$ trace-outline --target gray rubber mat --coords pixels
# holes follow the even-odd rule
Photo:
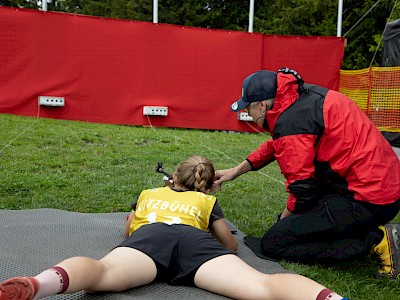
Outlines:
[[[98,259],[102,257],[123,240],[123,229],[126,213],[79,213],[53,209],[35,209],[33,210],[0,210],[0,282],[8,278],[18,276],[33,276],[61,261],[72,256],[86,256]],[[81,292],[73,294],[52,296],[45,299],[161,299],[165,300],[172,299],[227,299],[227,298],[193,287],[170,286],[163,283],[155,283],[120,293],[100,293],[92,294]],[[238,256],[255,268],[265,273],[291,273],[278,263],[257,257],[250,248],[245,245],[243,239],[246,235],[230,223],[231,230],[237,231],[235,236],[239,244]]]

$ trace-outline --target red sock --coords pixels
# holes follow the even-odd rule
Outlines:
[[[343,297],[335,293],[328,289],[325,289],[321,291],[317,297],[317,299],[315,300],[342,300],[343,298]]]
[[[64,269],[58,266],[53,267],[44,271],[35,277],[39,282],[40,286],[37,294],[36,294],[34,299],[37,299],[57,294],[61,294],[65,292],[68,288],[69,284],[69,279],[68,275]]]
[[[61,287],[59,291],[58,290],[58,294],[62,294],[63,293],[68,289],[69,283],[69,277],[65,270],[62,268],[58,266],[55,266],[51,269],[54,270],[56,272],[60,279],[60,283]]]

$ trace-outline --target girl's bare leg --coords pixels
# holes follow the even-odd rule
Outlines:
[[[83,290],[98,291],[111,291],[118,292],[150,283],[155,279],[157,272],[155,263],[151,258],[142,252],[128,247],[120,247],[113,250],[100,260],[97,260],[85,257],[75,257],[63,261],[56,265],[62,268],[67,272],[69,279],[69,286],[65,293],[71,293]]]
[[[198,270],[194,279],[196,286],[203,289],[237,299],[272,299],[276,300],[283,299],[300,299],[315,300],[319,294],[325,287],[314,281],[303,276],[292,274],[279,274],[269,275],[260,272],[251,267],[235,255],[224,255],[213,259],[203,264]]]

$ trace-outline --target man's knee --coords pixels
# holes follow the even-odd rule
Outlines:
[[[278,249],[267,239],[263,237],[261,240],[261,253],[266,256],[271,258],[278,259]]]
[[[261,239],[261,251],[263,255],[276,259],[279,259],[281,251],[287,246],[288,240],[283,237],[285,235],[282,231],[282,228],[278,226],[275,225],[269,229],[263,236]]]

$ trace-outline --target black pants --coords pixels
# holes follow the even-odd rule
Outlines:
[[[377,227],[385,224],[394,218],[400,210],[400,200],[390,205],[381,206],[355,201],[338,194],[332,194],[322,197],[318,207],[312,211],[301,214],[292,214],[280,220],[269,229],[262,238],[261,246],[263,254],[272,258],[307,263],[333,263],[364,258],[369,254],[374,244],[379,243],[383,236],[382,232]]]

